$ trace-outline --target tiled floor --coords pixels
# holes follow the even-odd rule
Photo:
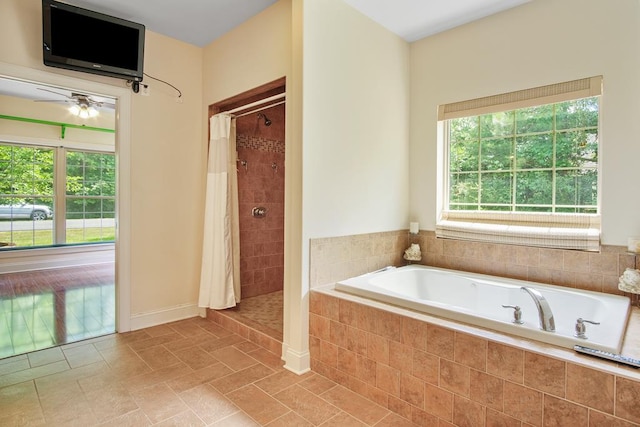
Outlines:
[[[15,355],[111,333],[115,332],[115,308],[114,263],[105,263],[86,266],[4,274],[0,274],[0,359]]]
[[[324,377],[312,372],[299,376],[285,370],[279,357],[206,319],[195,318],[123,334],[116,334],[0,360],[0,426],[91,426],[95,425],[114,426],[258,426],[389,426],[412,426],[408,421]]]

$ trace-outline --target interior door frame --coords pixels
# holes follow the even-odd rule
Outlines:
[[[116,332],[126,332],[131,330],[131,203],[131,175],[130,171],[131,157],[131,90],[127,88],[114,86],[70,76],[71,71],[61,74],[0,62],[0,77],[24,81],[31,83],[40,83],[62,88],[89,92],[111,97],[116,99],[115,131],[115,151],[117,167],[116,183],[117,187],[115,221],[116,225],[115,246],[115,280],[116,302]]]

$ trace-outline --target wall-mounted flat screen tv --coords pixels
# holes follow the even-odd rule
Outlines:
[[[142,81],[143,75],[145,29],[144,25],[52,0],[42,0],[43,34],[43,57],[45,65],[50,66],[129,80],[137,82]]]

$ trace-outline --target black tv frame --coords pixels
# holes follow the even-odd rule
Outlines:
[[[145,26],[141,24],[53,0],[42,0],[43,40],[43,63],[48,66],[122,79],[136,83],[143,81]],[[53,46],[51,20],[51,8],[56,8],[70,13],[104,22],[111,25],[121,26],[138,31],[137,60],[136,68],[126,68],[113,64],[105,64],[81,59],[55,55],[51,47]],[[90,28],[78,29],[79,32],[85,29],[86,33],[79,36],[95,37]],[[116,46],[119,40],[114,39],[113,42]]]

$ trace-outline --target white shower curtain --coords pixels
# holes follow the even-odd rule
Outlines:
[[[235,306],[240,300],[239,249],[238,195],[237,184],[235,120],[228,114],[222,113],[210,117],[210,137],[206,188],[204,234],[199,301],[199,307],[206,307],[214,309],[222,309]]]

